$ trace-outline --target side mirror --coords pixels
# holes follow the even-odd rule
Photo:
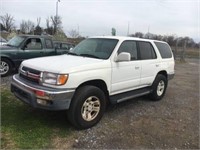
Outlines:
[[[131,56],[130,53],[124,52],[121,53],[117,56],[115,60],[116,62],[129,61],[131,60]]]
[[[25,50],[27,47],[27,45],[24,45],[20,48],[23,50]]]
[[[74,50],[73,49],[72,46],[69,50],[70,51]]]

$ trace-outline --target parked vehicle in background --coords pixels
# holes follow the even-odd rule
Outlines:
[[[107,104],[110,103],[115,104],[143,95],[148,95],[153,100],[159,100],[163,98],[168,84],[168,80],[172,79],[174,75],[174,58],[170,46],[165,42],[153,40],[127,37],[108,36],[106,36],[85,39],[66,55],[32,59],[24,61],[21,65],[19,70],[19,74],[13,76],[13,79],[11,85],[11,91],[22,101],[36,108],[52,110],[68,110],[68,119],[74,126],[80,129],[90,128],[99,122],[104,113]]]
[[[60,49],[62,53],[68,52],[70,49],[75,47],[75,45],[70,43],[58,41],[54,41],[54,45],[57,50],[60,51]]]
[[[0,37],[0,46],[8,44],[7,43],[7,42],[4,38]]]
[[[0,58],[1,56],[0,65],[0,74],[1,76],[5,76],[9,75],[12,71],[18,68],[22,61],[28,59],[38,57],[42,57],[46,56],[57,55],[62,54],[67,52],[57,51],[54,47],[53,42],[51,37],[49,36],[29,35],[20,35],[14,37],[10,40],[8,42],[6,45],[1,46],[0,51]]]

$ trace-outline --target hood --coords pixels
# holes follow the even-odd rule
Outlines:
[[[41,71],[53,72],[54,73],[59,73],[63,74],[77,72],[85,70],[89,70],[94,69],[98,67],[98,69],[105,68],[106,66],[107,65],[103,65],[105,61],[105,60],[91,58],[79,56],[65,55],[58,55],[60,56],[43,57],[31,59],[23,61],[22,65],[27,67]]]
[[[15,47],[13,47],[5,45],[0,45],[0,50],[9,50],[18,49]]]

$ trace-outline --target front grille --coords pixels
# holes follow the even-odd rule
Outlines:
[[[23,66],[22,69],[22,71],[27,71],[34,74],[39,75],[40,75],[41,72],[37,70],[33,69]]]
[[[19,76],[24,79],[31,82],[39,84],[40,76],[40,74],[41,72],[37,70],[33,69],[23,66],[20,71]]]

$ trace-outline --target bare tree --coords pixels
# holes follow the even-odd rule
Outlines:
[[[170,46],[175,46],[176,43],[174,35],[169,35],[171,36],[167,36],[167,41]]]
[[[7,13],[3,16],[0,16],[1,23],[6,31],[10,32],[15,29],[14,21],[14,17]]]
[[[22,20],[22,22],[20,24],[20,32],[24,34],[26,33],[26,21]]]
[[[79,32],[74,29],[71,30],[67,32],[69,33],[70,37],[74,38],[78,38],[79,36]]]
[[[62,28],[61,25],[62,25],[62,21],[60,16],[51,16],[51,22],[53,27],[54,33],[55,34],[58,30]]]
[[[47,29],[50,28],[50,21],[49,16],[46,20],[46,27]]]
[[[34,25],[35,26],[33,22],[29,20],[27,22],[27,33],[33,33],[34,29]]]
[[[40,26],[40,24],[41,18],[39,18],[41,17],[37,18],[37,24],[34,31],[34,34],[39,35],[41,35],[43,30],[42,29]]]
[[[135,35],[135,37],[143,38],[144,36],[144,34],[140,32],[136,32]]]
[[[183,40],[183,45],[180,57],[180,61],[183,62],[185,62],[185,57],[186,49],[190,39],[189,37],[184,37]]]
[[[34,30],[34,23],[31,21],[30,20],[26,21],[22,20],[22,22],[20,24],[20,29],[22,33],[27,34],[33,34]]]
[[[50,24],[50,18],[48,18],[50,17],[46,18],[46,28],[43,30],[48,34],[53,35],[54,33],[54,29],[53,28]]]

